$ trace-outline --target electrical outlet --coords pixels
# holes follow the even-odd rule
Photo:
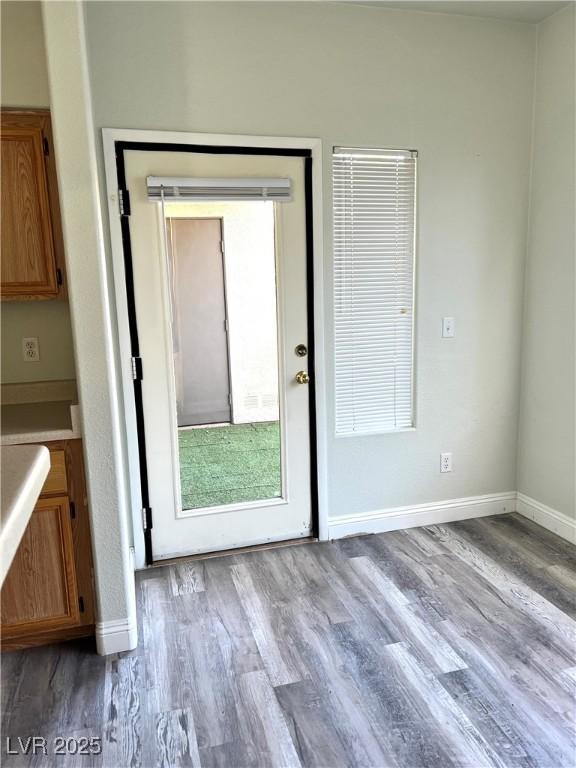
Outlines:
[[[35,362],[40,360],[39,345],[38,337],[26,337],[22,339],[22,352],[24,361],[29,362]]]
[[[453,338],[455,335],[455,317],[442,317],[442,338]]]
[[[440,454],[440,472],[443,473],[452,472],[452,452],[445,452]]]

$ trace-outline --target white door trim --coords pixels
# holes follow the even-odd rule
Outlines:
[[[324,286],[322,180],[322,144],[319,138],[256,136],[102,128],[114,286],[116,305],[120,379],[118,395],[122,394],[124,439],[128,455],[128,468],[134,539],[136,569],[145,567],[144,539],[142,525],[136,415],[134,401],[128,313],[125,285],[124,256],[119,211],[115,145],[117,141],[165,144],[198,144],[214,146],[292,149],[310,149],[312,157],[312,193],[313,233],[315,388],[317,472],[318,494],[318,527],[320,540],[328,539],[327,453],[326,436],[328,432],[326,405],[326,394]]]

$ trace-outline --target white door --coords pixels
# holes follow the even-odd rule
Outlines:
[[[296,353],[308,347],[305,179],[303,157],[202,154],[188,152],[125,150],[126,185],[130,194],[131,212],[129,220],[136,314],[143,370],[142,391],[149,496],[152,513],[152,551],[154,560],[310,536],[312,531],[309,388],[295,378],[299,372],[307,373],[309,359]],[[230,296],[230,380],[233,398],[236,384],[249,387],[243,401],[245,408],[254,407],[254,422],[196,426],[188,430],[178,429],[173,334],[178,309],[174,296],[184,294],[180,284],[175,292],[173,254],[168,246],[167,218],[177,217],[179,203],[165,207],[147,200],[147,176],[190,177],[284,177],[292,180],[293,196],[289,202],[251,204],[266,207],[272,217],[271,256],[267,257],[264,215],[235,210],[236,222],[230,220],[230,233],[236,225],[238,247],[229,254],[227,218],[223,216],[226,288]],[[183,203],[182,218],[218,216],[217,205],[196,208]],[[268,348],[268,359],[250,365],[251,355]],[[260,380],[268,381],[261,393],[257,387]],[[262,282],[262,298],[253,294]],[[235,301],[237,322],[231,313]],[[252,236],[254,247],[245,247]],[[270,345],[271,331],[276,343]]]

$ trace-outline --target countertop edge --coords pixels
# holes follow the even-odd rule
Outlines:
[[[0,585],[3,583],[17,551],[51,466],[49,450],[44,446],[37,446],[34,456],[24,475],[23,480],[13,498],[9,499],[12,509],[6,520],[4,509],[2,516],[2,527],[0,533]],[[3,497],[2,505],[7,502]]]
[[[56,441],[70,440],[79,438],[82,436],[73,430],[49,430],[51,431],[27,432],[18,434],[2,435],[0,439],[0,445],[4,446],[8,446],[32,444],[41,444]]]

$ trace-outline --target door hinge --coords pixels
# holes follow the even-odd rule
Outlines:
[[[221,240],[220,243],[220,247],[222,255],[226,254],[225,253],[225,245],[224,240]]]
[[[143,381],[143,372],[142,361],[141,357],[131,357],[132,376],[133,380],[138,381]]]
[[[70,515],[71,519],[75,519],[76,517],[75,503],[71,501],[69,503]]]
[[[232,395],[230,392],[228,395],[228,402],[231,407],[232,405]]]
[[[84,600],[82,596],[80,596],[79,599],[79,609],[81,613],[84,613],[85,611]]]
[[[131,212],[130,203],[130,196],[128,190],[119,189],[118,194],[119,210],[120,216],[130,216]]]
[[[43,147],[43,151],[45,156],[49,156],[49,142],[47,138],[43,137],[42,141]]]
[[[144,507],[141,509],[143,530],[146,531],[152,528],[152,512],[151,508]]]
[[[59,268],[56,269],[56,275],[57,283],[60,287],[63,283],[63,277],[62,270]]]

